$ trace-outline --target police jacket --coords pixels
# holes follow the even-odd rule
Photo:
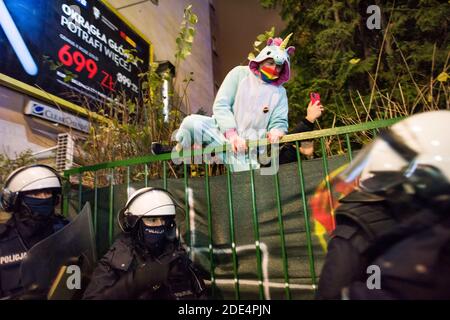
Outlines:
[[[61,228],[69,222],[61,216],[53,216],[48,224],[48,228],[43,229],[42,231],[32,237],[27,238],[21,235],[13,214],[13,217],[3,224],[0,224],[0,298],[4,298],[8,297],[13,298],[20,298],[20,294],[24,292],[21,282],[21,274],[20,272],[21,262],[26,256],[28,251],[33,245],[42,240]]]
[[[122,234],[113,244],[109,250],[100,261],[91,278],[91,281],[84,294],[83,299],[110,300],[163,300],[206,299],[206,287],[198,272],[184,250],[176,243],[168,243],[162,255],[172,251],[177,257],[171,264],[169,273],[167,279],[158,285],[154,286],[143,292],[137,293],[132,288],[133,284],[122,280],[127,277],[137,268],[138,262],[142,258],[139,250],[135,245],[131,236],[127,234]]]
[[[349,299],[386,299],[419,300],[429,299],[434,300],[450,299],[450,218],[448,209],[441,213],[437,207],[427,207],[420,210],[407,219],[399,222],[397,226],[379,238],[369,251],[369,264],[378,267],[378,287],[374,288],[374,281],[365,280],[370,276],[366,274],[365,279],[353,282],[349,286],[347,293]]]
[[[436,284],[450,281],[449,276],[442,276],[444,273],[429,273],[427,278],[418,279],[419,273],[426,269],[427,271],[445,269],[449,270],[446,274],[450,275],[450,265],[448,255],[450,248],[450,230],[449,219],[445,220],[445,215],[440,213],[437,208],[432,208],[409,205],[409,210],[391,206],[386,198],[363,192],[355,191],[342,200],[342,204],[336,211],[336,226],[329,244],[327,257],[321,273],[318,294],[318,299],[342,299],[343,288],[350,288],[349,299],[419,299],[442,296],[447,294],[442,287],[432,295],[429,294],[436,288]],[[369,289],[366,282],[368,278],[367,267],[374,264],[381,268],[382,287],[387,290],[373,290]],[[418,268],[419,272],[413,272],[414,268]]]
[[[361,192],[353,192],[346,197],[340,200],[341,204],[335,212],[336,227],[328,245],[328,250],[324,265],[321,272],[318,289],[317,299],[340,299],[342,289],[354,281],[360,280],[364,278],[368,258],[367,255],[367,250],[385,230],[390,228],[395,224],[395,220],[389,213],[388,206],[384,198],[367,193]]]

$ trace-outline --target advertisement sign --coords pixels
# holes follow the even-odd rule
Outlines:
[[[83,105],[89,100],[91,108],[102,102],[111,101],[120,94],[125,93],[128,99],[139,98],[140,86],[138,74],[147,71],[150,60],[150,44],[101,1],[86,0],[0,0],[0,73],[78,105]]]

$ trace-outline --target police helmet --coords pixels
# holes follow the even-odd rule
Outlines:
[[[0,194],[2,207],[6,212],[12,212],[18,203],[19,195],[24,192],[42,190],[51,190],[60,194],[62,185],[60,176],[55,169],[43,164],[38,164],[21,167],[17,169],[10,174],[7,178]]]
[[[382,192],[399,185],[408,186],[408,190],[419,195],[434,196],[448,194],[450,186],[450,136],[448,132],[450,120],[450,111],[433,111],[413,115],[393,125],[390,130],[382,131],[378,137],[370,144],[362,149],[342,175],[346,182],[358,179],[359,188],[369,192]]]
[[[151,187],[147,187],[135,191],[129,198],[124,208],[119,211],[118,222],[121,229],[125,232],[130,232],[141,218],[148,217],[162,217],[175,218],[177,208],[181,208],[181,207],[170,193],[163,189]]]

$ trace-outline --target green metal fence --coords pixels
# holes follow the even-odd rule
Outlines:
[[[348,156],[348,161],[352,161],[351,134],[369,131],[374,136],[378,129],[390,126],[402,118],[376,121],[355,125],[289,135],[285,136],[280,142],[290,142],[296,145],[297,169],[300,188],[298,193],[303,205],[310,277],[312,287],[316,289],[318,273],[314,261],[315,257],[312,242],[310,219],[310,214],[308,210],[302,159],[299,152],[299,143],[304,140],[319,139],[324,177],[331,201],[331,186],[328,177],[329,172],[325,141],[325,137],[336,136],[343,137],[346,152]],[[139,165],[144,166],[144,182],[146,187],[149,183],[148,166],[155,163],[161,163],[161,175],[164,189],[168,188],[168,161],[172,160],[172,154],[152,155],[70,169],[63,173],[68,182],[75,177],[81,183],[84,174],[89,173],[93,176],[93,185],[90,191],[93,192],[93,221],[95,231],[99,230],[98,211],[99,204],[98,193],[98,173],[102,170],[109,170],[109,184],[108,215],[107,227],[108,231],[108,243],[112,243],[114,235],[114,224],[116,213],[113,208],[115,183],[114,178],[115,171],[125,172],[127,189],[130,185],[130,173],[132,168]],[[237,253],[235,243],[235,208],[239,208],[239,203],[233,203],[233,191],[232,174],[230,168],[226,164],[226,182],[229,229],[229,238],[231,243],[232,265],[234,280],[234,298],[241,299],[238,269]],[[263,276],[257,201],[257,194],[255,186],[255,170],[251,169],[247,172],[250,177],[251,209],[252,207],[251,217],[254,235],[258,283],[258,292],[260,300],[266,298],[262,282]],[[273,177],[282,261],[282,270],[284,277],[286,298],[291,300],[290,282],[288,268],[288,256],[285,246],[285,233],[280,192],[280,180],[277,172]],[[204,190],[206,197],[208,232],[209,245],[208,249],[212,290],[215,288],[215,270],[212,216],[209,168],[210,164],[202,164],[205,171],[204,180]],[[190,176],[186,164],[183,164],[183,180],[185,193],[184,202],[186,212],[185,231],[186,246],[190,247],[190,230],[188,189]],[[202,156],[212,152],[223,152],[226,146],[207,151],[201,150],[187,154],[178,154],[179,158]],[[66,187],[63,204],[63,214],[68,215],[71,190]],[[85,187],[79,182],[77,190],[78,210],[84,205],[82,196]],[[257,143],[251,142],[250,146]]]

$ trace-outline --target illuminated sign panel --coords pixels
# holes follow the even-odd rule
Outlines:
[[[93,102],[102,102],[110,99],[124,91],[129,99],[139,98],[140,88],[138,74],[147,71],[150,58],[150,44],[135,32],[101,1],[87,0],[0,0],[0,73],[35,87],[79,105],[83,104],[86,98]],[[134,59],[129,59],[129,53],[133,53]]]

